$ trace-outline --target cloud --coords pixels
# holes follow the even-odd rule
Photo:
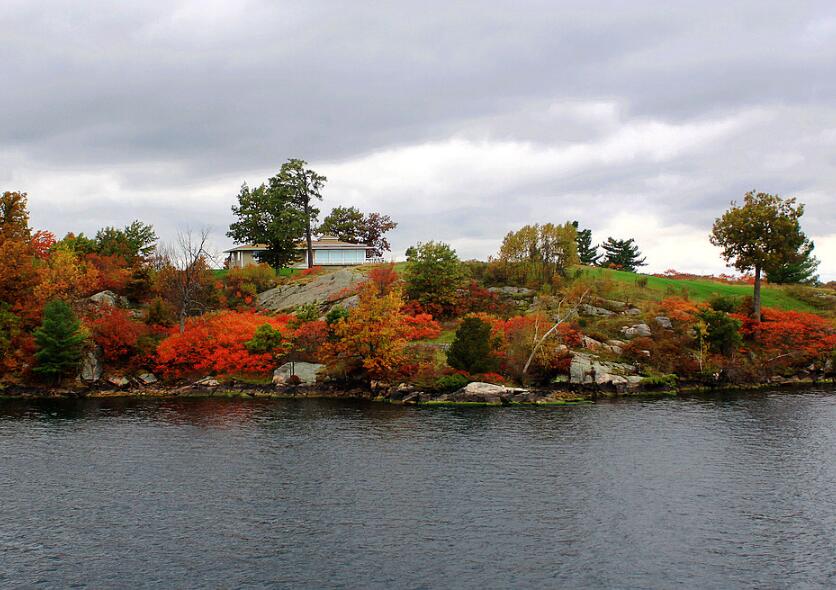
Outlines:
[[[823,277],[836,278],[833,220],[836,167],[831,157],[836,139],[836,7],[830,2],[747,1],[710,6],[654,1],[636,4],[579,1],[378,3],[158,0],[136,3],[10,0],[0,5],[5,89],[0,99],[0,182],[4,188],[29,191],[34,224],[64,233],[147,218],[167,240],[181,226],[213,225],[218,246],[225,246],[232,201],[242,181],[263,182],[289,157],[303,157],[329,177],[324,208],[342,203],[382,210],[401,222],[392,240],[398,252],[418,240],[437,239],[454,243],[467,258],[492,255],[505,232],[525,223],[577,219],[602,241],[607,235],[636,235],[654,271],[677,265],[683,270],[718,271],[724,267],[705,239],[714,217],[749,188],[796,195],[808,205],[804,227],[815,239]]]

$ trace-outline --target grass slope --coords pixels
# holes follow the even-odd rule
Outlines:
[[[602,268],[584,267],[584,274],[590,277],[607,279],[630,286],[636,286],[636,282],[639,277],[647,278],[646,290],[656,291],[663,296],[672,296],[681,295],[683,290],[687,290],[689,299],[696,301],[706,301],[717,295],[741,298],[752,295],[754,288],[750,285],[742,285],[732,284],[706,279],[672,279]],[[763,285],[762,290],[762,305],[781,309],[810,312],[816,312],[815,308],[807,303],[791,296],[782,287]]]

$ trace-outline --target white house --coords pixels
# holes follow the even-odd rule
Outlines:
[[[312,241],[314,266],[356,266],[372,260],[367,257],[368,245],[343,242],[332,236],[324,236]],[[241,245],[226,251],[229,268],[238,267],[244,267],[258,262],[254,254],[268,249],[263,243],[253,245]],[[298,257],[296,263],[290,264],[291,268],[307,268],[306,244],[302,242],[297,247]]]

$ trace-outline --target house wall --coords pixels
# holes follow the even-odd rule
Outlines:
[[[366,257],[364,248],[362,249],[314,250],[314,264],[323,266],[332,265],[355,265],[364,264]]]

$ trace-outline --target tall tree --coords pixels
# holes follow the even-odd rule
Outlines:
[[[598,251],[598,245],[593,246],[591,229],[587,229],[579,230],[579,225],[577,221],[573,221],[572,224],[575,228],[577,232],[576,242],[578,258],[581,264],[593,266],[597,265],[602,256]]]
[[[418,244],[407,251],[408,259],[406,270],[406,292],[409,298],[420,303],[434,315],[442,315],[449,312],[455,303],[458,289],[462,287],[468,275],[467,269],[460,261],[455,251],[447,244],[433,241]]]
[[[601,265],[607,267],[612,267],[631,272],[635,272],[639,266],[646,266],[646,258],[642,257],[638,247],[633,238],[625,240],[616,239],[609,237],[601,246],[604,251],[604,257]]]
[[[266,250],[256,255],[259,260],[279,269],[289,266],[297,260],[298,241],[303,237],[305,230],[304,221],[288,192],[279,188],[275,188],[272,183],[269,187],[263,184],[251,190],[245,182],[237,196],[238,204],[232,207],[233,213],[237,216],[237,220],[231,224],[227,235],[239,243],[265,244]]]
[[[765,269],[779,267],[795,259],[807,242],[805,234],[801,231],[799,219],[803,215],[804,205],[792,198],[782,199],[779,195],[750,191],[745,194],[742,206],[732,201],[731,208],[715,221],[710,238],[712,244],[722,248],[722,256],[727,264],[742,272],[754,271],[754,301],[753,316],[759,323],[761,318],[761,290],[762,274]]]
[[[307,162],[300,159],[291,159],[282,165],[278,174],[269,180],[269,190],[288,194],[288,201],[297,209],[304,227],[304,234],[306,245],[308,267],[313,267],[312,226],[316,221],[320,211],[315,205],[316,200],[322,201],[321,191],[327,179],[323,176],[310,169],[306,168]]]
[[[466,317],[456,331],[455,338],[447,352],[447,362],[453,368],[465,371],[471,374],[486,373],[495,371],[498,365],[497,359],[493,353],[495,347],[492,341],[491,325],[476,317]]]
[[[31,230],[29,226],[29,216],[27,206],[27,193],[13,192],[6,191],[0,197],[0,243],[7,240],[22,241],[28,241],[31,237]]]
[[[157,237],[152,225],[136,220],[123,229],[108,226],[98,231],[95,238],[97,253],[104,255],[114,255],[121,256],[128,264],[132,264],[141,259],[146,259],[154,250]]]
[[[374,257],[382,256],[384,251],[390,251],[391,248],[385,234],[398,226],[389,216],[373,212],[364,215],[357,207],[335,207],[323,221],[319,228],[320,233],[333,235],[346,242],[369,245],[367,256]]]
[[[578,263],[576,236],[576,230],[572,223],[567,222],[561,225],[545,224],[526,225],[518,231],[508,233],[503,240],[498,257],[501,262],[514,265],[523,265],[541,281],[550,281],[555,274],[563,274],[568,267]]]
[[[812,241],[808,240],[800,248],[796,255],[784,263],[772,268],[768,267],[764,269],[767,279],[770,283],[781,284],[814,284],[819,280],[816,272],[820,261],[813,255],[814,245]]]
[[[34,332],[37,349],[35,356],[37,362],[33,372],[59,380],[64,375],[77,369],[81,359],[83,346],[87,336],[82,332],[80,322],[70,307],[64,301],[56,300],[45,305],[42,324]]]
[[[0,300],[16,307],[26,306],[31,300],[31,293],[37,281],[37,276],[31,230],[29,226],[29,218],[26,193],[14,192],[4,192],[0,197],[0,262]]]
[[[206,247],[209,231],[204,228],[198,234],[189,230],[178,232],[177,242],[175,246],[162,249],[157,262],[158,269],[158,288],[161,294],[176,310],[181,335],[185,329],[186,318],[190,315],[204,312],[211,306],[213,293],[211,271],[207,262],[210,257]]]

